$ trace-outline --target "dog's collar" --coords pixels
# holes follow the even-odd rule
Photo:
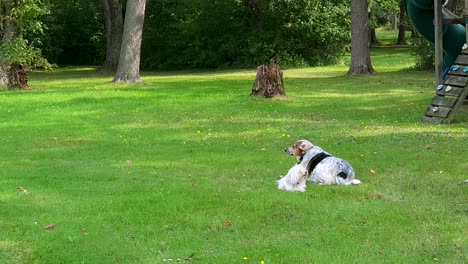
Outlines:
[[[305,155],[304,153],[303,156],[302,154],[298,160],[298,163],[296,164],[300,164],[302,162]]]
[[[314,156],[309,162],[307,166],[307,168],[308,174],[310,178],[310,176],[312,172],[318,164],[319,163],[323,160],[328,157],[330,157],[332,156],[323,152]],[[301,158],[301,162],[303,157],[303,155]]]

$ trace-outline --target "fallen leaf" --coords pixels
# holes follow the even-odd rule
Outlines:
[[[54,230],[56,226],[55,224],[50,224],[46,226],[45,229],[48,230]]]
[[[232,225],[232,222],[231,221],[227,221],[222,224],[224,225],[222,226],[227,227]]]
[[[85,233],[87,233],[87,229],[85,228],[80,228],[80,232]]]

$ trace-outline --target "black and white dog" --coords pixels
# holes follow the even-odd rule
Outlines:
[[[361,181],[355,178],[355,172],[351,165],[345,160],[333,156],[319,147],[313,145],[309,140],[299,140],[285,150],[286,154],[297,157],[298,163],[294,166],[299,166],[304,168],[307,171],[308,175],[307,179],[321,185],[332,185],[330,184],[346,185],[361,184]],[[288,190],[288,188],[277,186],[283,190]],[[282,178],[288,177],[291,178],[293,175],[287,175]],[[297,177],[297,181],[300,181],[301,177]],[[296,169],[292,171],[298,171]],[[295,182],[290,180],[289,182]],[[300,185],[297,182],[296,185]]]

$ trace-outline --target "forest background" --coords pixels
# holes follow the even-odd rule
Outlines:
[[[204,68],[249,68],[267,62],[273,57],[282,67],[301,67],[327,65],[340,62],[343,54],[350,49],[351,33],[350,4],[348,0],[232,0],[216,1],[194,0],[189,1],[177,0],[152,0],[147,3],[142,45],[141,66],[142,70],[166,70]],[[51,63],[62,65],[101,65],[106,58],[106,32],[102,1],[75,0],[65,5],[62,0],[20,0],[26,3],[30,2],[43,9],[34,20],[42,25],[42,30],[31,30],[23,32],[23,37],[32,45],[40,49],[44,57]],[[370,27],[374,29],[385,25],[394,28],[401,26],[411,32],[411,28],[404,17],[400,15],[404,0],[369,0]],[[425,59],[432,63],[432,55],[425,47],[419,56],[424,61],[416,64],[428,66]],[[431,45],[423,40],[416,39],[415,44],[419,45],[416,52],[421,50],[420,46]],[[457,6],[457,1],[451,1],[452,10]],[[120,1],[125,15],[125,1]]]

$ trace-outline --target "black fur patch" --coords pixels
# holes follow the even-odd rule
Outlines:
[[[338,177],[345,179],[349,176],[344,172],[340,172],[339,174],[338,172]]]

